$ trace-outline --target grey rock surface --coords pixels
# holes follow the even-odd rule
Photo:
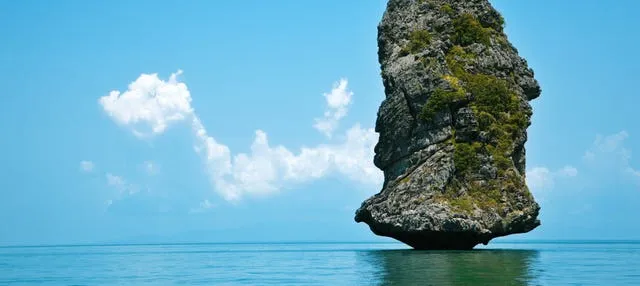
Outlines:
[[[356,212],[355,221],[367,223],[375,234],[394,238],[418,249],[470,249],[480,243],[487,244],[492,238],[531,231],[541,223],[537,219],[539,208],[525,184],[525,157],[526,127],[530,124],[531,108],[528,101],[537,98],[541,91],[532,71],[508,41],[502,29],[502,18],[487,0],[389,0],[387,9],[378,28],[379,59],[386,96],[379,109],[375,130],[381,135],[375,149],[375,165],[384,171],[385,180],[381,191],[364,202]],[[487,128],[479,124],[479,110],[489,107],[476,104],[481,98],[481,90],[472,86],[473,75],[487,75],[507,84],[511,101],[512,109],[494,112],[495,122]],[[425,116],[423,111],[438,90],[457,90],[455,83],[459,80],[465,95],[463,100],[450,102],[433,116]],[[489,42],[465,42],[456,37],[463,16],[471,17],[490,35]],[[464,146],[476,146],[471,161],[479,163],[463,173],[462,150]],[[412,36],[417,31],[428,31],[429,39],[411,46]],[[516,113],[524,118],[524,125],[507,125],[516,117]],[[456,47],[472,57],[462,57],[453,52]],[[454,63],[462,66],[461,71],[455,72]],[[496,137],[495,129],[507,135]],[[501,157],[506,158],[506,163],[498,164]]]

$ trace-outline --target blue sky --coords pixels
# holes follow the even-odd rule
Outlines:
[[[106,2],[68,1],[11,1],[0,5],[0,75],[4,91],[0,99],[0,158],[0,245],[121,242],[242,241],[377,241],[365,225],[353,223],[353,213],[363,199],[379,191],[380,173],[371,168],[371,147],[375,142],[374,126],[377,109],[384,96],[377,62],[376,29],[387,1],[187,1],[115,1]],[[589,0],[576,5],[568,1],[519,1],[497,0],[492,2],[506,19],[509,38],[529,62],[542,86],[542,96],[533,102],[534,114],[527,145],[528,182],[542,207],[542,227],[511,239],[640,239],[640,226],[636,221],[640,199],[640,156],[632,156],[640,136],[634,112],[640,101],[635,83],[640,72],[640,59],[636,55],[640,20],[635,15],[640,3],[631,0],[608,3]],[[149,98],[150,89],[159,97]]]

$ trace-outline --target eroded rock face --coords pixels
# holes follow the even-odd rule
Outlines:
[[[417,249],[470,249],[480,243],[488,243],[492,238],[531,231],[541,223],[537,219],[539,208],[525,184],[525,144],[532,111],[528,101],[537,98],[541,91],[532,71],[509,42],[503,31],[504,20],[487,0],[389,0],[387,9],[378,28],[379,57],[386,96],[378,112],[376,131],[381,133],[374,162],[386,174],[382,191],[365,201],[356,212],[355,221],[367,223],[375,234],[395,238]]]

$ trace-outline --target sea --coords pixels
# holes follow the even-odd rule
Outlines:
[[[123,245],[99,245],[0,247],[0,285],[640,285],[640,242],[628,241],[556,241],[520,242],[498,242],[469,251],[414,251],[399,243],[294,243],[176,244]]]

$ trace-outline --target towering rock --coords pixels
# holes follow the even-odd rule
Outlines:
[[[529,101],[538,97],[541,91],[532,71],[510,43],[503,31],[504,19],[487,0],[389,0],[386,12],[378,28],[379,57],[386,96],[378,112],[376,131],[380,133],[374,163],[384,171],[385,181],[381,192],[366,200],[356,212],[355,221],[367,223],[375,234],[395,238],[417,249],[470,249],[480,243],[487,244],[492,238],[531,231],[541,223],[537,219],[539,208],[525,184],[525,144],[532,111]]]

